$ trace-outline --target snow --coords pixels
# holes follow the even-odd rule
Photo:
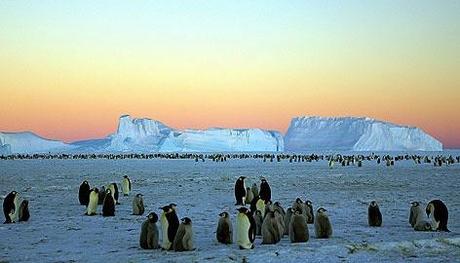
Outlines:
[[[285,150],[290,151],[335,150],[352,151],[442,151],[442,144],[437,140],[420,129],[415,127],[402,126],[365,117],[297,117],[292,120],[285,137]]]
[[[408,261],[427,262],[454,262],[460,258],[460,198],[457,187],[460,183],[460,164],[438,167],[429,164],[415,165],[413,161],[398,161],[393,168],[364,161],[363,167],[352,166],[328,168],[327,161],[309,163],[267,162],[252,159],[223,162],[196,162],[192,160],[28,160],[0,161],[0,201],[12,190],[19,191],[23,198],[30,200],[31,218],[29,222],[0,225],[0,261],[21,262],[53,262],[62,261],[93,262],[140,262],[144,261],[189,262],[240,262],[245,258],[250,262],[355,261],[402,262]],[[222,245],[215,241],[215,231],[220,212],[226,211],[230,213],[234,229],[236,214],[233,189],[235,180],[242,175],[248,176],[247,186],[259,181],[260,176],[264,176],[272,186],[273,201],[279,201],[285,209],[298,197],[312,199],[315,211],[320,205],[327,209],[334,231],[332,239],[320,240],[314,237],[313,225],[309,225],[310,239],[307,243],[291,244],[288,237],[284,237],[280,243],[275,245],[261,245],[261,239],[257,239],[253,250],[239,250],[236,245]],[[140,249],[138,241],[140,228],[149,211],[160,213],[159,207],[172,202],[178,204],[178,213],[180,218],[187,216],[192,218],[196,251],[178,253],[156,250],[152,251]],[[81,182],[87,178],[92,186],[101,186],[111,182],[120,182],[125,174],[133,180],[133,190],[129,197],[120,196],[121,205],[116,207],[116,217],[84,216],[85,208],[78,204],[78,189]],[[416,232],[408,224],[410,201],[421,201],[423,208],[431,199],[443,199],[449,210],[449,233],[437,232]],[[376,199],[383,214],[383,225],[380,229],[367,227],[367,204]],[[143,193],[146,206],[145,216],[131,216],[131,202],[136,193]]]
[[[33,133],[29,132],[20,132],[16,133],[4,132],[0,132],[0,154],[23,153],[36,153],[59,152],[66,151],[71,149],[71,146],[63,142],[55,140],[46,139],[39,136]]]

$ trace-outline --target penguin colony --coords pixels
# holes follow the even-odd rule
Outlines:
[[[285,210],[280,203],[272,201],[272,190],[266,178],[262,177],[260,181],[260,187],[255,183],[250,187],[246,187],[246,177],[242,176],[237,179],[234,189],[236,210],[236,231],[234,232],[230,213],[226,211],[221,212],[218,218],[216,234],[217,242],[228,245],[233,244],[235,236],[237,246],[241,249],[253,249],[256,237],[261,237],[262,245],[279,243],[286,235],[292,243],[308,242],[310,236],[308,225],[314,225],[314,231],[316,238],[331,238],[333,234],[333,228],[326,209],[320,206],[314,214],[312,201],[298,198]],[[177,251],[194,251],[192,221],[189,217],[184,217],[179,221],[176,204],[171,203],[160,208],[161,212],[160,218],[155,212],[150,212],[140,228],[139,246],[144,249],[159,249]],[[374,160],[378,163],[383,162],[388,166],[393,166],[396,160],[411,159],[418,164],[422,162],[427,163],[434,162],[435,166],[450,165],[460,158],[444,157],[431,158],[418,156],[393,157],[389,156],[348,156],[288,155],[280,154],[276,155],[254,155],[254,157],[279,161],[288,158],[290,162],[327,160],[331,168],[336,162],[346,166],[356,163],[359,168],[364,160]],[[86,206],[85,215],[90,216],[101,215],[105,217],[115,216],[119,197],[118,187],[117,183],[110,183],[100,188],[91,187],[88,181],[84,180],[79,187],[78,199],[80,204]],[[448,210],[445,204],[440,200],[432,200],[425,207],[426,219],[419,201],[412,202],[409,211],[409,223],[415,231],[449,231],[447,227],[448,219]],[[12,191],[5,198],[3,202],[3,210],[5,218],[5,224],[23,221],[28,221],[30,217],[28,200],[21,200],[18,192]],[[368,224],[372,227],[381,227],[383,222],[380,208],[376,201],[371,201],[368,207]],[[160,155],[164,158],[195,158],[199,160],[209,159],[223,161],[237,156],[250,158],[250,155],[182,155],[174,154],[172,155]],[[139,193],[132,198],[132,215],[143,215],[145,211],[143,195]],[[132,184],[130,178],[125,175],[121,182],[122,195],[128,197],[132,190]],[[159,220],[161,225],[161,243],[160,232],[157,226]],[[101,213],[98,210],[98,205],[102,205]],[[145,158],[151,155],[139,155]],[[161,156],[155,154],[151,156]]]

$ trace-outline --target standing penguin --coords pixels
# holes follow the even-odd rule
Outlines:
[[[256,235],[259,236],[261,235],[261,231],[263,220],[262,214],[260,210],[256,210],[253,216],[256,227]]]
[[[110,189],[111,190],[111,194],[115,201],[115,204],[119,205],[120,203],[118,201],[119,196],[119,192],[118,187],[116,183],[109,183],[111,184],[107,185],[106,189]],[[107,194],[107,191],[106,192]]]
[[[309,219],[306,217],[307,213],[307,207],[305,203],[299,198],[297,198],[294,203],[293,202],[292,209],[293,211],[300,210],[302,215],[304,215],[306,220]]]
[[[89,181],[84,180],[81,184],[79,190],[79,199],[80,205],[84,205],[87,206],[89,202],[90,186],[88,182]]]
[[[236,202],[235,205],[244,205],[245,203],[246,189],[245,185],[245,181],[244,181],[246,177],[242,176],[240,176],[235,183],[234,190]]]
[[[254,198],[253,192],[252,191],[250,187],[246,187],[246,191],[245,204],[251,204]]]
[[[106,190],[105,186],[102,186],[100,190],[99,189],[98,198],[98,205],[102,205],[105,198],[105,194]]]
[[[255,223],[253,218],[249,210],[244,207],[237,209],[238,213],[236,222],[237,234],[237,243],[240,249],[253,249],[254,245],[253,243],[255,239]]]
[[[29,201],[24,199],[20,205],[19,210],[19,216],[18,220],[21,222],[22,221],[28,221],[30,217],[29,208]]]
[[[90,192],[89,197],[89,201],[85,215],[87,215],[92,216],[97,214],[97,208],[99,200],[99,191],[97,188],[93,188]]]
[[[264,178],[262,178],[261,181],[259,194],[260,198],[266,202],[270,201],[271,199],[271,189],[266,179]]]
[[[193,238],[192,223],[190,218],[186,217],[181,219],[182,222],[179,226],[173,242],[173,247],[174,251],[178,252],[185,251],[190,251],[194,249],[193,246]]]
[[[268,211],[264,219],[261,232],[262,232],[262,244],[274,244],[278,243],[281,239],[281,236],[280,229],[278,226],[278,221],[275,215],[275,212],[271,211]]]
[[[178,229],[179,225],[179,220],[176,213],[175,209],[173,209],[170,205],[159,208],[163,210],[163,211],[161,215],[162,239],[162,248],[166,250],[168,250],[172,249],[172,245]]]
[[[447,227],[448,219],[448,210],[445,204],[440,200],[433,200],[428,203],[428,204],[426,208],[426,213],[429,218],[431,214],[433,230],[434,229],[439,231],[443,231],[450,232]]]
[[[414,227],[415,226],[417,222],[423,219],[423,214],[421,206],[420,208],[420,203],[416,201],[412,202],[411,201],[411,205],[409,217],[409,222],[412,227]]]
[[[159,244],[159,234],[158,229],[156,223],[158,221],[158,217],[156,213],[152,212],[147,216],[147,220],[142,224],[140,238],[140,247],[144,249],[157,249],[160,247]]]
[[[293,212],[292,208],[288,208],[286,211],[286,214],[284,218],[285,222],[285,226],[288,226],[285,229],[284,233],[285,235],[289,235],[289,227],[288,227],[290,224],[291,218],[293,214]]]
[[[369,203],[368,210],[368,222],[369,226],[376,227],[380,227],[382,224],[382,215],[379,209],[379,207],[375,200]]]
[[[314,226],[315,224],[315,233],[317,238],[328,238],[332,236],[332,226],[328,217],[326,213],[328,211],[327,210],[321,207],[317,210]]]
[[[313,224],[314,222],[314,212],[312,202],[310,200],[306,200],[305,204],[306,206],[306,211],[307,223],[309,224]]]
[[[122,188],[123,194],[124,196],[128,196],[132,188],[131,182],[130,178],[126,175],[124,175],[122,181]]]
[[[107,188],[106,193],[103,203],[102,214],[105,217],[111,216],[115,216],[115,201],[113,197],[112,198],[111,190]]]
[[[224,244],[232,244],[233,240],[233,236],[232,225],[229,215],[227,212],[223,212],[219,214],[220,217],[218,223],[216,234],[217,241]]]
[[[3,202],[3,210],[5,218],[5,220],[4,224],[10,223],[14,223],[17,221],[16,216],[17,213],[18,215],[19,205],[19,193],[15,191],[11,191],[5,198]]]
[[[145,209],[144,208],[143,195],[141,194],[137,194],[133,199],[132,207],[133,211],[133,215],[141,215],[143,214]]]
[[[302,210],[295,210],[294,214],[292,214],[289,225],[288,229],[289,233],[289,236],[292,243],[303,242],[307,242],[309,239],[309,233],[307,223],[304,215],[301,214]]]

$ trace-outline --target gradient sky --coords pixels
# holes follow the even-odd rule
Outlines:
[[[446,148],[460,148],[460,1],[184,1],[0,1],[0,131],[31,130],[45,137],[72,141],[80,139],[104,137],[116,129],[118,117],[125,113],[137,117],[150,117],[176,128],[239,127],[256,127],[274,129],[285,132],[293,116],[313,115],[330,116],[367,116],[402,124],[418,126],[443,142]]]

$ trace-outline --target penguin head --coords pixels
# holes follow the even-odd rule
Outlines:
[[[10,194],[11,194],[15,196],[18,194],[17,192],[13,190]]]
[[[136,193],[136,197],[141,198],[143,197],[143,194],[138,193],[137,195]]]
[[[170,203],[169,206],[172,210],[176,210],[177,204],[173,203]]]
[[[301,199],[302,198],[297,198],[295,201],[296,203],[301,204],[303,203]]]
[[[107,189],[106,192],[106,194],[111,194],[111,190],[109,189]]]
[[[299,215],[303,214],[302,213],[301,209],[295,209],[294,214]]]
[[[99,193],[99,189],[95,187],[95,189],[94,187],[92,191],[96,192],[94,193]]]
[[[84,180],[82,183],[82,184],[87,185],[89,184],[87,180]]]
[[[149,216],[147,216],[149,221],[155,223],[158,221],[158,215],[154,212],[152,212],[147,215]]]
[[[419,202],[418,201],[414,201],[412,202],[411,203],[412,207],[416,207],[419,206]]]
[[[274,203],[275,208],[276,207],[281,207],[280,203],[277,201]]]
[[[247,177],[244,176],[240,176],[238,179],[238,180],[243,181],[245,181],[243,180]]]
[[[371,207],[377,207],[378,206],[376,202],[377,201],[371,201],[370,204]]]
[[[29,201],[27,200],[23,200],[22,203],[25,208],[27,208],[29,203]]]
[[[305,205],[306,203],[306,205],[311,207],[312,206],[312,202],[310,200],[306,200]]]
[[[191,223],[191,219],[187,217],[185,217],[181,219],[181,222],[186,225],[192,224]]]
[[[123,178],[128,179],[128,176],[126,175],[124,175]]]
[[[241,207],[237,209],[236,210],[240,213],[244,213],[246,214],[250,211],[245,207]]]
[[[171,212],[172,208],[168,205],[166,206],[161,207],[158,209],[162,209],[164,213],[168,213]]]
[[[223,212],[218,215],[221,217],[226,218],[230,215],[226,212]]]
[[[263,177],[262,176],[261,181],[262,183],[266,183],[267,182],[265,178]]]
[[[321,207],[317,209],[317,212],[321,214],[323,214],[328,211],[324,208],[322,207]]]

